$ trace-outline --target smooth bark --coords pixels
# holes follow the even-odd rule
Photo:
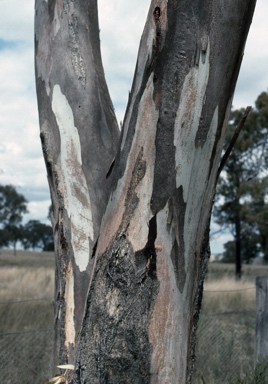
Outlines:
[[[152,0],[140,46],[134,79],[114,164],[109,166],[116,150],[117,132],[104,81],[100,58],[96,6],[94,1],[73,0],[37,1],[36,35],[37,43],[37,91],[39,98],[40,125],[55,213],[54,224],[58,264],[56,300],[61,309],[56,310],[57,327],[66,331],[59,334],[61,342],[60,359],[71,362],[76,344],[77,329],[76,310],[80,318],[84,295],[78,297],[80,277],[84,270],[78,255],[79,247],[72,240],[77,230],[72,216],[82,212],[87,219],[79,227],[84,236],[91,233],[88,253],[92,258],[82,264],[92,272],[76,357],[74,383],[190,383],[193,370],[195,337],[202,296],[203,283],[209,254],[209,223],[223,142],[234,90],[243,54],[244,47],[255,4],[254,0],[168,0]],[[103,143],[108,160],[104,163],[93,150]],[[81,148],[77,143],[77,134],[73,127],[77,127]],[[97,200],[97,193],[105,194],[101,199]],[[88,284],[88,277],[82,285]],[[95,123],[91,126],[92,116]]]

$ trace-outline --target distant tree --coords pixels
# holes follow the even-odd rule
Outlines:
[[[258,253],[262,253],[265,259],[268,260],[268,204],[267,200],[268,192],[268,176],[261,178],[252,181],[249,185],[249,189],[250,199],[243,202],[241,213],[242,223],[244,230],[245,237],[248,241],[251,241],[252,246],[255,245],[255,248],[258,248]],[[245,247],[249,250],[249,244]]]
[[[22,225],[6,224],[3,231],[5,235],[4,240],[5,238],[4,243],[3,245],[12,247],[14,251],[14,255],[16,255],[16,251],[17,245],[18,242],[23,240],[24,234],[24,229]]]
[[[27,209],[27,201],[23,195],[17,192],[14,186],[10,185],[5,185],[7,186],[0,185],[0,223],[3,227],[7,224],[11,224],[16,225],[20,224],[22,220],[24,214],[28,212]]]
[[[236,268],[236,275],[239,279],[241,275],[241,262],[242,258],[249,259],[252,255],[256,256],[261,239],[263,244],[261,247],[262,251],[267,252],[266,238],[267,227],[265,221],[265,216],[267,219],[267,205],[265,202],[265,196],[267,189],[267,183],[264,179],[263,172],[267,166],[268,162],[268,150],[267,146],[268,128],[268,94],[264,92],[257,98],[256,107],[251,113],[245,124],[234,149],[228,159],[224,169],[223,175],[220,177],[217,189],[217,203],[214,210],[214,216],[215,220],[220,226],[229,228],[234,236]],[[234,130],[244,113],[244,109],[231,111],[229,129],[224,148],[226,150],[233,135]],[[226,252],[230,254],[230,249],[234,246],[230,243],[226,247]],[[262,213],[264,208],[266,213]]]
[[[243,237],[243,239],[241,239],[241,259],[245,261],[248,264],[254,258],[260,254],[260,250],[258,244],[255,239]],[[228,242],[224,244],[223,262],[230,263],[235,263],[236,251],[235,253],[236,248],[236,244],[235,241],[228,241]]]
[[[44,224],[37,220],[30,220],[24,227],[24,234],[22,242],[25,249],[31,248],[34,250],[37,248],[41,248],[43,251],[48,250],[53,250],[52,243],[53,245],[53,234],[52,227],[48,225]]]
[[[7,230],[5,229],[7,228],[2,228],[4,229],[0,229],[0,247],[8,246],[9,234]]]
[[[27,209],[27,201],[23,195],[17,192],[14,186],[10,185],[5,185],[7,186],[0,185],[0,246],[8,246],[12,245],[14,252],[14,256],[16,253],[16,246],[18,241],[22,240],[23,236],[23,229],[21,225],[22,219],[24,214],[28,212]]]

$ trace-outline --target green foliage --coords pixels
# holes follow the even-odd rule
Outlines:
[[[5,185],[7,186],[0,185],[0,246],[7,246],[12,245],[14,250],[14,254],[16,254],[16,245],[19,240],[22,240],[23,234],[23,229],[21,225],[21,222],[24,214],[28,212],[27,209],[27,201],[23,195],[18,193],[15,188],[11,185]]]
[[[221,177],[220,177],[217,189],[216,205],[214,209],[214,217],[216,222],[223,228],[229,228],[234,236],[234,241],[226,244],[225,251],[225,255],[226,259],[231,260],[238,257],[247,261],[252,257],[256,257],[261,253],[268,259],[267,231],[268,213],[268,205],[266,199],[268,188],[268,178],[266,173],[268,162],[268,148],[267,144],[268,132],[268,94],[264,92],[257,98],[256,106],[247,119],[233,150],[228,159]],[[244,113],[244,109],[232,111],[226,141],[224,147],[225,152],[233,136],[234,129],[240,121]]]
[[[53,250],[53,234],[52,227],[48,225],[44,224],[37,220],[30,220],[24,227],[24,233],[22,241],[25,250],[31,248],[34,250],[37,248],[42,248],[43,251]]]
[[[12,246],[14,250],[14,254],[16,254],[16,245],[19,240],[22,243],[25,249],[31,248],[33,249],[40,248],[44,251],[53,251],[54,249],[53,235],[52,226],[44,224],[37,220],[31,220],[24,226],[21,225],[24,213],[27,213],[27,201],[23,195],[18,193],[12,185],[5,185],[7,186],[0,185],[0,246]]]
[[[24,214],[28,212],[27,209],[27,201],[23,195],[18,193],[15,188],[11,185],[5,185],[7,186],[0,185],[0,224],[4,226],[8,224],[11,225],[17,225],[21,223]]]

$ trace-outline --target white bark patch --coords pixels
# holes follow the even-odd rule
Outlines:
[[[144,176],[136,188],[136,193],[139,200],[138,206],[131,218],[128,233],[128,239],[131,241],[134,252],[145,246],[148,240],[149,222],[153,215],[150,208],[150,204],[153,188],[155,157],[155,140],[157,123],[159,115],[159,111],[155,109],[155,104],[153,98],[154,85],[153,84],[153,78],[154,74],[152,73],[149,79],[143,95],[141,99],[139,107],[135,132],[133,139],[131,152],[133,152],[133,148],[143,147],[143,159],[146,163],[146,171]]]
[[[74,346],[75,340],[75,333],[74,310],[75,306],[74,297],[74,280],[73,271],[72,267],[71,262],[69,262],[66,275],[65,296],[66,311],[65,322],[65,346],[68,351],[70,345]]]
[[[61,144],[60,161],[62,174],[60,174],[62,186],[64,191],[63,195],[66,209],[71,222],[71,240],[73,248],[75,261],[81,271],[85,271],[88,264],[91,251],[89,243],[89,239],[93,240],[93,227],[91,205],[87,183],[82,169],[81,146],[78,131],[74,124],[74,119],[72,110],[66,98],[62,93],[59,85],[55,85],[53,90],[52,103],[52,109],[55,115],[59,129],[61,140]]]

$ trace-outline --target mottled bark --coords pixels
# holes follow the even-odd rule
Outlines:
[[[53,225],[55,237],[56,259],[55,322],[55,362],[66,363],[73,363],[77,334],[80,329],[92,266],[92,257],[99,234],[100,225],[107,202],[110,184],[106,176],[116,152],[119,135],[116,119],[105,81],[100,52],[97,1],[47,0],[36,0],[35,13],[36,81],[42,145],[48,173],[48,177],[53,205]]]
[[[110,192],[107,206],[97,210],[103,214],[98,243],[94,253],[94,264],[76,358],[74,383],[125,383],[182,384],[191,381],[194,357],[195,334],[201,302],[203,282],[209,253],[208,230],[223,141],[235,86],[243,54],[243,50],[255,4],[253,0],[194,0],[190,2],[170,0],[152,0],[139,51],[135,75],[114,166],[108,171],[110,186],[98,185],[93,187]],[[56,91],[56,100],[62,100],[62,88],[68,93],[67,100],[72,99],[73,89],[68,80],[68,71],[63,74],[52,53],[50,60],[55,68],[53,89],[51,82],[51,72],[38,72],[38,53],[45,44],[39,37],[37,53],[37,77],[38,93],[43,95],[39,103],[41,130],[49,114],[53,126],[59,141],[64,136],[66,121],[61,124],[56,117],[61,113],[53,103],[53,95]],[[56,237],[66,233],[62,247],[72,259],[76,257],[76,250],[71,247],[73,230],[64,199],[66,192],[58,187],[60,174],[55,175],[53,168],[49,175],[54,205],[61,204],[60,230],[55,228]],[[83,0],[43,2],[41,6],[49,9],[53,3],[54,15],[61,3],[63,10],[85,6]],[[64,56],[67,49],[61,46],[63,38],[57,42],[51,37],[52,45],[60,49],[67,67],[73,66],[73,77],[79,72],[78,78],[83,88],[83,77],[72,61],[72,54],[68,57]],[[44,147],[45,153],[51,144],[53,163],[46,154],[47,164],[56,163],[60,148],[56,140],[51,143],[47,134]],[[101,137],[101,126],[84,138],[85,154],[92,155],[88,147],[93,139]],[[88,106],[101,104],[98,94],[93,87]],[[77,29],[74,37],[86,46],[90,44]],[[66,26],[56,32],[74,36],[66,20]],[[65,161],[61,169],[67,179],[70,162]],[[87,184],[89,196],[95,180],[89,177]],[[94,212],[96,200],[90,197],[91,207],[90,212]],[[89,115],[84,115],[81,126],[88,124]],[[97,31],[89,26],[90,35],[97,36]],[[63,305],[67,306],[69,296],[64,295]],[[45,91],[48,84],[50,95],[46,97]],[[79,93],[74,100],[81,102]],[[82,168],[88,173],[88,165]],[[90,209],[84,205],[84,213]],[[71,159],[69,151],[65,157]],[[37,26],[42,21],[37,18]],[[76,284],[77,275],[73,275]]]

